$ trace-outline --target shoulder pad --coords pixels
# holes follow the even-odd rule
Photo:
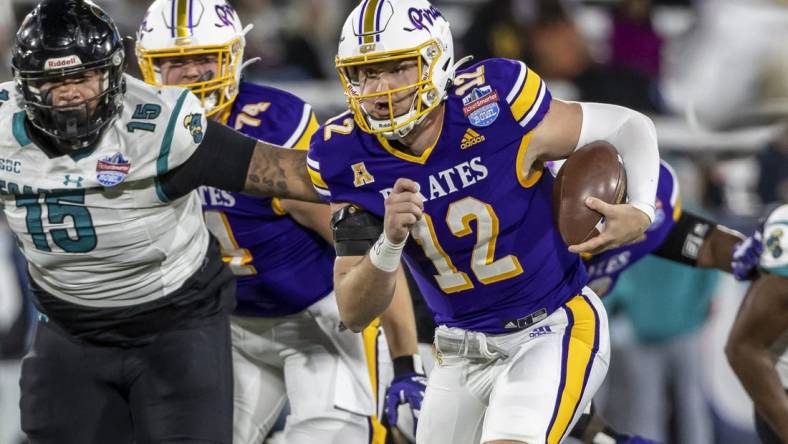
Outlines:
[[[295,95],[272,87],[246,82],[242,82],[239,95],[235,99],[233,115],[229,122],[235,129],[258,139],[290,148],[306,149],[311,136],[316,130],[318,125],[311,106]]]
[[[496,100],[508,107],[513,117],[527,132],[534,128],[542,119],[549,108],[551,95],[546,85],[538,74],[531,70],[521,61],[499,58],[492,58],[481,62],[462,71],[455,76],[453,93],[462,97],[464,104],[478,101],[490,94],[497,94]]]

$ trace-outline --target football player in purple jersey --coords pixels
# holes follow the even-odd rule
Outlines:
[[[654,219],[659,162],[655,130],[649,118],[621,106],[555,101],[539,76],[520,61],[493,58],[462,69],[455,63],[448,21],[426,0],[364,0],[352,11],[342,30],[336,64],[351,110],[328,121],[312,138],[307,164],[315,189],[332,204],[338,258],[334,268],[338,305],[345,324],[358,331],[390,304],[400,257],[405,259],[436,321],[435,346],[438,364],[431,373],[417,430],[417,443],[559,443],[579,418],[606,374],[609,351],[606,314],[597,296],[585,286],[588,277],[578,253],[607,250],[639,238]],[[551,206],[552,176],[545,173],[544,162],[569,156],[577,148],[600,139],[616,145],[630,179],[627,204],[609,205],[591,197],[586,204],[606,215],[607,230],[585,243],[566,247],[554,225]]]
[[[589,285],[601,298],[610,293],[614,287],[620,274],[647,254],[652,254],[690,266],[705,268],[714,268],[734,274],[740,279],[750,279],[762,249],[758,236],[744,240],[741,234],[682,208],[678,180],[671,166],[662,160],[660,170],[656,202],[655,220],[648,228],[643,239],[596,255],[584,254],[583,258],[589,273]],[[652,440],[614,430],[590,405],[569,434],[587,444],[610,443],[625,444],[651,444]],[[549,169],[554,176],[560,168],[562,162],[548,162]],[[426,323],[419,329],[435,327]]]
[[[378,385],[385,386],[390,369],[378,369],[377,355],[378,323],[372,324],[360,336],[342,327],[333,295],[333,253],[329,205],[284,199],[250,196],[206,186],[200,188],[206,225],[221,244],[223,258],[237,278],[236,307],[231,319],[234,387],[234,443],[260,443],[267,435],[288,400],[290,408],[282,438],[286,442],[311,443],[385,441],[385,431],[378,420]],[[319,126],[311,106],[297,97],[282,90],[241,80],[245,35],[251,27],[243,27],[234,9],[224,0],[158,0],[152,3],[138,32],[137,47],[138,60],[145,81],[155,86],[176,85],[189,88],[201,101],[209,117],[251,137],[296,150],[305,150]],[[416,349],[415,324],[404,274],[400,273],[398,291],[390,308],[379,317],[397,373],[391,389],[407,393],[424,391]]]

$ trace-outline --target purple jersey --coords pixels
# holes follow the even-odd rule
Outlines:
[[[281,209],[277,199],[254,197],[201,186],[201,194],[206,221],[210,231],[221,241],[224,257],[237,277],[237,314],[247,316],[277,317],[299,312],[330,292],[333,287],[334,248],[314,232],[298,224]],[[231,127],[257,139],[297,149],[307,149],[308,142],[318,125],[310,106],[291,94],[273,88],[242,82],[227,124]]]
[[[674,226],[680,215],[680,200],[678,183],[675,174],[669,165],[663,161],[661,164],[657,191],[655,220],[647,230],[645,234],[645,239],[639,242],[603,252],[586,260],[589,278],[589,286],[601,297],[609,293],[615,285],[620,273],[644,256],[657,250],[666,238]]]
[[[554,225],[551,204],[552,177],[541,165],[531,173],[522,171],[519,166],[535,127],[549,110],[551,96],[541,79],[521,62],[503,59],[491,59],[458,72],[448,97],[441,132],[436,144],[417,157],[396,150],[387,140],[358,130],[351,114],[346,113],[327,122],[312,139],[307,166],[317,191],[330,202],[348,202],[358,205],[379,216],[384,214],[384,199],[398,177],[407,177],[419,183],[425,199],[425,216],[414,227],[405,249],[404,257],[438,323],[489,333],[504,333],[542,319],[579,292],[586,281],[585,269],[578,256],[568,252]]]

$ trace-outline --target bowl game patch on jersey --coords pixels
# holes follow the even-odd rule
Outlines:
[[[482,127],[486,127],[494,123],[500,113],[500,108],[498,104],[499,98],[497,92],[488,85],[484,85],[477,88],[473,88],[471,92],[462,98],[463,104],[463,112],[473,126]]]
[[[107,187],[112,187],[117,185],[124,181],[128,174],[130,169],[130,161],[124,157],[122,153],[119,152],[112,155],[103,157],[98,160],[96,167],[97,176],[96,176],[99,183]]]

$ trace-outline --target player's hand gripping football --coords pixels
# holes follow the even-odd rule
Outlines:
[[[648,216],[640,210],[628,204],[609,204],[594,197],[588,197],[585,202],[586,206],[602,214],[605,221],[605,228],[600,234],[583,243],[570,246],[569,251],[576,253],[587,253],[596,254],[622,245],[640,240],[650,224]]]
[[[395,183],[392,192],[385,200],[384,228],[386,237],[389,241],[395,244],[400,244],[406,239],[413,225],[422,217],[424,205],[423,204],[423,198],[419,193],[419,183],[406,178],[400,178]]]

